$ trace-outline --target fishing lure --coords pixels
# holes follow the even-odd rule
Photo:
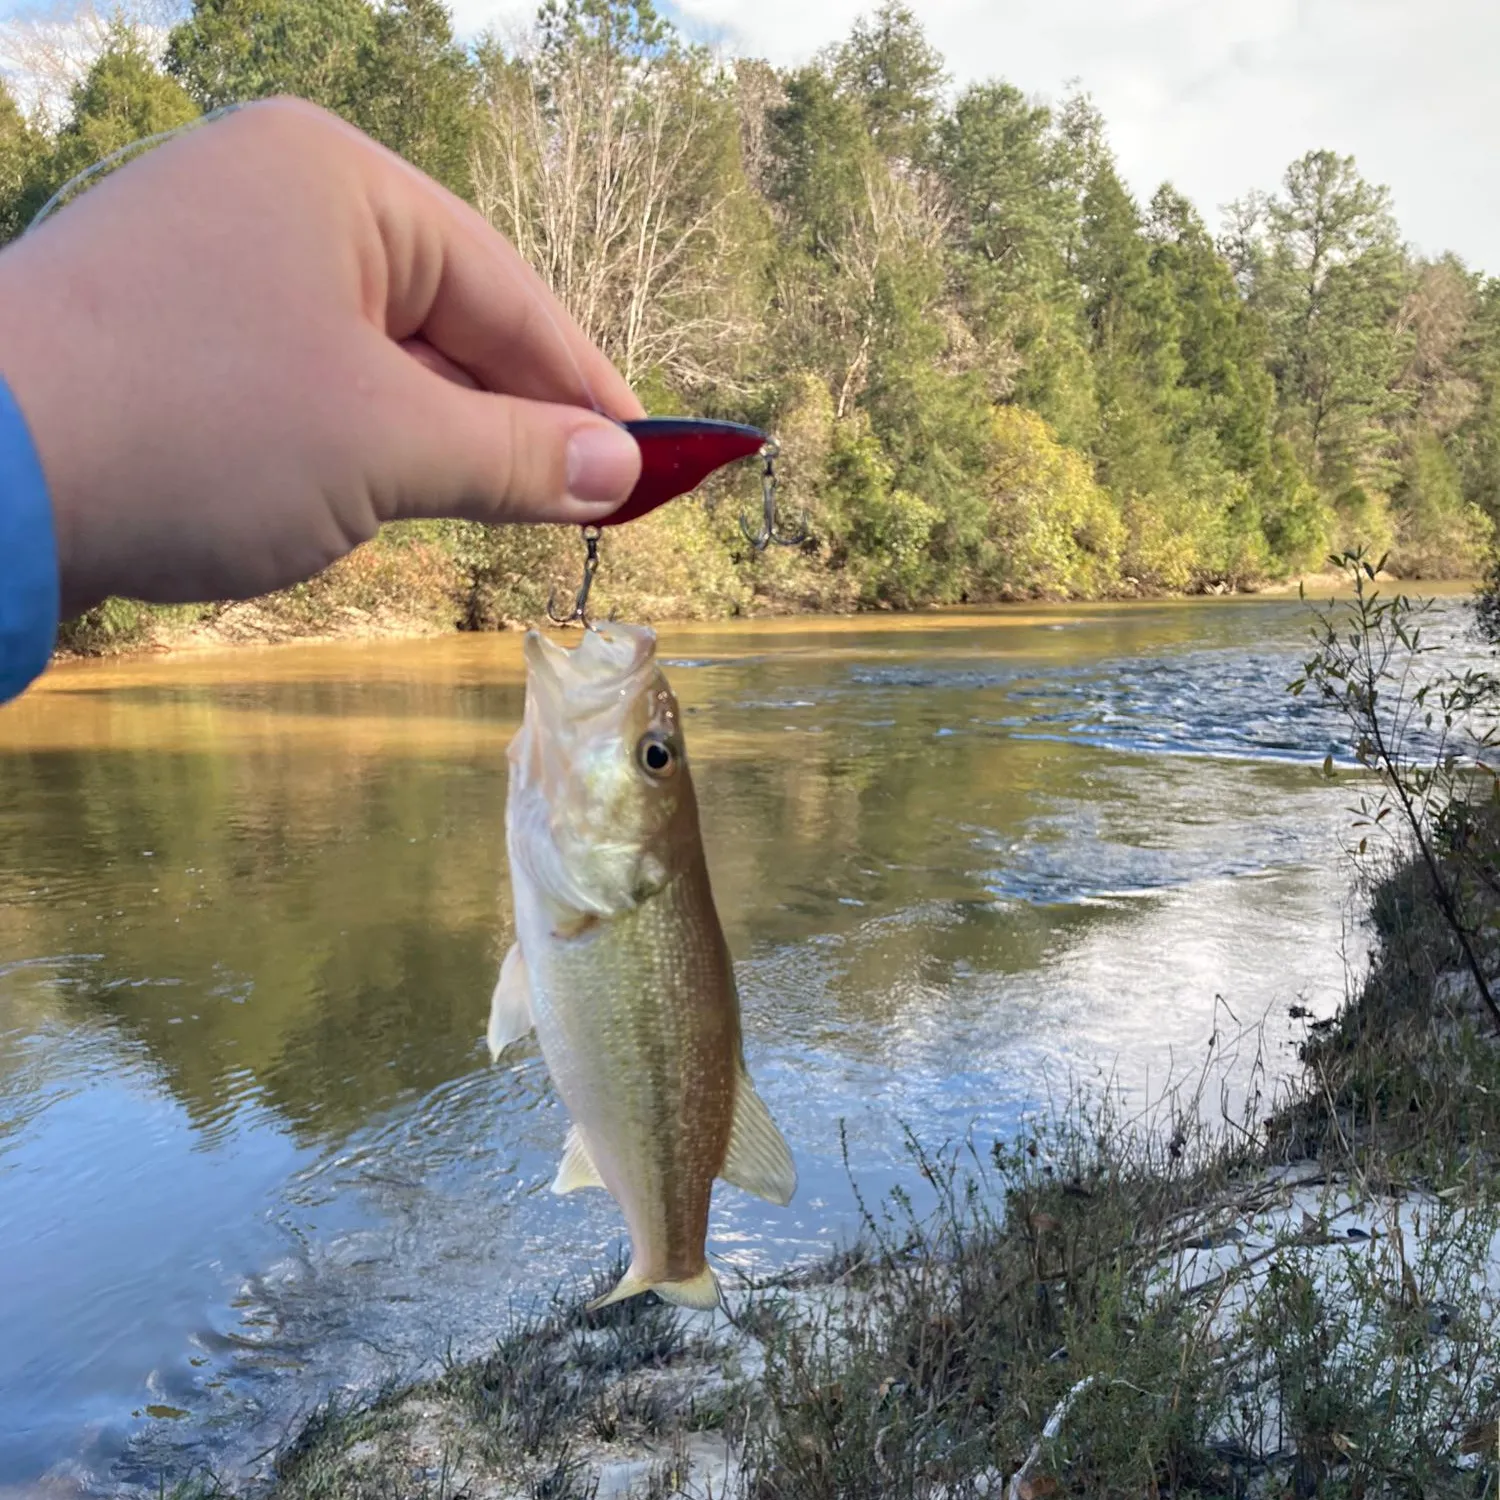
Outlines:
[[[555,608],[555,596],[549,600],[547,613],[554,623],[587,622],[586,604],[599,561],[599,543],[603,527],[620,525],[641,518],[668,501],[695,490],[710,474],[731,463],[756,455],[762,458],[762,514],[754,527],[742,512],[739,526],[753,550],[761,552],[771,545],[801,546],[809,536],[805,514],[791,531],[784,530],[777,505],[775,461],[780,451],[774,439],[753,426],[708,419],[684,418],[648,418],[622,424],[636,439],[642,454],[642,474],[626,503],[602,523],[581,528],[586,550],[584,573],[570,612],[561,615]]]

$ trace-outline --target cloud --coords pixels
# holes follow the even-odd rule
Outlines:
[[[1218,207],[1254,188],[1275,188],[1287,164],[1307,150],[1326,147],[1355,155],[1365,176],[1391,187],[1403,231],[1425,253],[1454,249],[1471,264],[1500,272],[1500,112],[1494,111],[1492,73],[1500,53],[1500,4],[1489,0],[1165,0],[913,0],[912,7],[960,84],[998,75],[1031,92],[1056,97],[1077,77],[1102,109],[1122,171],[1142,198],[1170,179],[1216,223]],[[843,36],[874,0],[677,0],[667,9],[690,35],[784,65],[797,64]],[[471,35],[491,22],[523,20],[535,7],[491,0],[458,0],[456,20]]]

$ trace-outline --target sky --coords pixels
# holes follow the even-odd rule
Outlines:
[[[1398,220],[1409,243],[1426,254],[1454,251],[1473,267],[1500,275],[1500,0],[908,0],[931,40],[946,57],[956,85],[998,76],[1030,93],[1056,99],[1076,78],[1103,112],[1121,171],[1143,200],[1165,179],[1187,193],[1214,228],[1222,206],[1254,189],[1274,190],[1288,163],[1313,148],[1354,155],[1364,176],[1391,188]],[[798,64],[841,36],[875,0],[678,0],[660,7],[691,37],[783,65]],[[506,0],[455,0],[455,22],[465,35],[528,18],[536,5]]]

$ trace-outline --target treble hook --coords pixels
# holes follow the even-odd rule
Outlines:
[[[553,622],[560,625],[577,621],[589,626],[586,607],[593,579],[599,563],[599,545],[602,529],[596,525],[587,525],[581,528],[586,547],[586,554],[583,577],[570,613],[563,615],[557,613],[555,607],[556,590],[550,592],[547,606],[547,614]]]
[[[779,453],[779,446],[774,439],[767,439],[761,450],[764,463],[762,478],[762,501],[763,511],[759,529],[753,531],[747,522],[743,511],[740,517],[740,527],[747,541],[756,552],[764,551],[771,543],[782,546],[799,546],[807,541],[809,534],[806,511],[800,517],[795,534],[781,533],[776,501],[776,480],[774,461]]]

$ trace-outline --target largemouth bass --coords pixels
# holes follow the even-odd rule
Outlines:
[[[571,652],[532,631],[526,636],[527,684],[523,723],[510,748],[507,836],[517,940],[506,956],[493,994],[487,1038],[493,1057],[534,1028],[548,1069],[572,1120],[553,1192],[604,1186],[624,1211],[633,1250],[628,1270],[598,1307],[653,1289],[669,1302],[701,1309],[717,1306],[720,1289],[704,1252],[712,1187],[716,1176],[784,1206],[797,1185],[789,1150],[746,1073],[734,971],[711,893],[678,705],[655,659],[655,634],[647,628],[609,622],[590,628]]]

